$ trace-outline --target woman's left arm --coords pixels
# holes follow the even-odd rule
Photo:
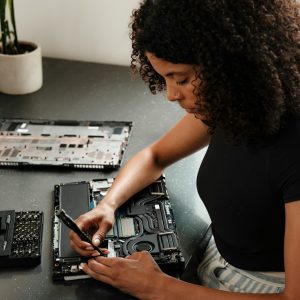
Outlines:
[[[288,299],[295,300],[300,299],[300,200],[291,202],[285,204],[285,214],[286,218],[285,225],[285,241],[284,250],[285,272],[285,289],[284,293],[287,297],[283,299]]]
[[[194,300],[198,299],[211,300],[261,300],[265,299],[274,300],[300,300],[300,201],[296,201],[285,204],[286,217],[285,240],[285,263],[286,283],[285,290],[279,294],[251,294],[227,292],[204,287],[182,281],[167,275],[161,271],[149,253],[145,252],[135,253],[127,258],[113,258],[99,257],[89,260],[88,263],[83,265],[83,270],[92,277],[98,280],[109,284],[119,289],[140,299],[177,299]]]

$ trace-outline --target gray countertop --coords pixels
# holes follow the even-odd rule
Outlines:
[[[133,121],[133,130],[127,150],[125,154],[124,162],[137,152],[157,139],[175,123],[184,113],[176,104],[167,102],[163,94],[154,96],[150,93],[147,86],[138,78],[133,78],[128,67],[45,58],[43,64],[44,83],[42,89],[35,93],[21,96],[15,96],[0,94],[0,118],[15,118],[64,120]],[[53,204],[53,188],[55,184],[101,178],[114,177],[118,171],[90,171],[69,169],[39,168],[9,168],[1,167],[0,172],[0,210],[40,210],[44,212],[44,220],[42,254],[42,263],[36,267],[29,269],[15,269],[1,268],[0,273],[0,281],[1,299],[128,299],[132,297],[124,295],[112,288],[93,280],[78,281],[70,283],[52,283],[52,228]],[[195,182],[198,169],[205,150],[201,151],[165,169],[167,187],[172,203],[184,256],[188,260],[192,253],[195,245],[205,230],[209,219],[206,211],[197,193]]]

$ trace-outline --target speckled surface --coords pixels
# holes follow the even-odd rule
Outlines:
[[[44,84],[41,90],[33,94],[21,96],[12,96],[0,94],[0,118],[29,118],[60,119],[133,121],[133,130],[128,149],[125,154],[124,162],[141,149],[158,138],[180,118],[184,113],[175,103],[168,103],[163,94],[155,96],[151,95],[146,85],[137,78],[133,78],[128,67],[114,66],[44,58],[43,62],[44,78]],[[0,210],[42,210],[44,214],[42,261],[40,265],[31,269],[0,269],[0,281],[1,299],[45,299],[125,299],[130,298],[109,287],[92,280],[62,284],[53,283],[51,271],[52,257],[52,231],[51,220],[53,211],[52,202],[53,186],[58,183],[80,181],[98,178],[115,177],[116,171],[110,172],[40,168],[28,169],[0,168]],[[184,255],[187,261],[194,248],[207,226],[208,218],[207,213],[197,193],[195,183],[198,168],[205,151],[204,149],[188,158],[182,160],[166,169],[165,173],[168,190],[172,202]]]

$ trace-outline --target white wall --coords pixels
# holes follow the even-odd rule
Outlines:
[[[140,0],[15,0],[15,10],[18,34],[20,39],[37,42],[42,46],[43,56],[112,64],[125,65],[129,65],[130,61],[131,43],[129,37],[129,23],[132,10],[138,7]]]

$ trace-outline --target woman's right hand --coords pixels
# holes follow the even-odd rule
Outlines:
[[[88,212],[78,217],[75,221],[78,226],[82,231],[87,232],[91,234],[92,241],[95,246],[99,246],[104,239],[107,233],[112,227],[114,223],[115,219],[114,215],[115,211],[110,205],[106,203],[101,201],[95,208]],[[70,242],[71,246],[76,252],[82,256],[95,256],[100,254],[87,242],[82,241],[78,235],[72,230],[69,235],[71,240]]]

